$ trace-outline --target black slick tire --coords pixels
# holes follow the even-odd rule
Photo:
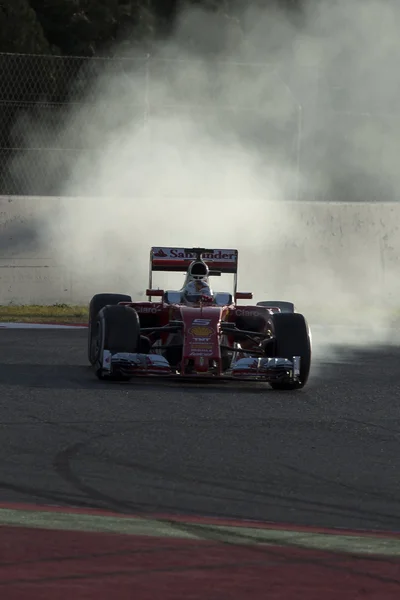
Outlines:
[[[91,300],[89,304],[88,336],[88,359],[90,364],[94,366],[95,360],[95,356],[93,348],[95,332],[95,328],[94,325],[96,321],[98,313],[107,305],[117,305],[121,302],[132,302],[131,296],[122,294],[104,293],[96,294]]]
[[[271,387],[276,390],[290,390],[303,388],[306,384],[308,380],[311,366],[312,344],[310,331],[305,317],[299,313],[276,313],[271,315],[270,322],[275,341],[274,346],[275,356],[285,358],[292,360],[294,356],[300,356],[300,381],[293,383],[270,383]]]
[[[121,305],[108,305],[101,309],[97,316],[94,329],[95,343],[94,347],[95,353],[95,364],[96,374],[99,379],[130,380],[129,376],[111,376],[103,375],[101,368],[103,357],[103,351],[108,350],[112,353],[122,352],[135,353],[139,352],[140,342],[140,322],[138,314],[133,308]]]

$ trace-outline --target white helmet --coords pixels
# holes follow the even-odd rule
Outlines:
[[[205,302],[209,303],[213,301],[213,293],[210,287],[207,278],[203,279],[197,279],[189,282],[185,285],[183,293],[183,297],[186,302],[190,304],[194,303]]]
[[[200,259],[192,262],[189,266],[184,287],[183,288],[183,297],[185,301],[189,303],[212,302],[213,298],[213,293],[210,287],[208,279],[209,273],[209,269],[206,263]]]
[[[194,260],[190,265],[188,269],[187,276],[187,281],[195,280],[200,279],[208,279],[209,273],[209,269],[207,265],[204,261],[200,260]]]

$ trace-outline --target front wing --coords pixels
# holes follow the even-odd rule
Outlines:
[[[217,375],[209,373],[177,374],[181,378],[198,378],[211,377],[215,379],[256,380],[254,381],[293,383],[299,380],[300,374],[300,356],[294,356],[291,361],[285,358],[271,358],[267,357],[257,358],[252,357],[246,358],[240,358],[232,363],[229,369],[221,375]],[[103,350],[102,373],[103,377],[111,377],[121,375],[125,377],[146,376],[177,376],[176,371],[171,367],[166,358],[158,354],[122,353],[112,353],[107,350]]]

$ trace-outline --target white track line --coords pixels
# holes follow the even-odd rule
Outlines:
[[[87,329],[87,325],[69,324],[42,323],[19,323],[13,322],[9,323],[3,322],[5,323],[0,323],[0,329],[62,329]]]

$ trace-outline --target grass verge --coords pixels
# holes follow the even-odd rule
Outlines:
[[[10,305],[0,306],[0,322],[26,322],[49,323],[81,323],[86,324],[88,320],[88,308],[85,306],[73,306],[62,304],[56,304],[51,306],[31,305]]]

